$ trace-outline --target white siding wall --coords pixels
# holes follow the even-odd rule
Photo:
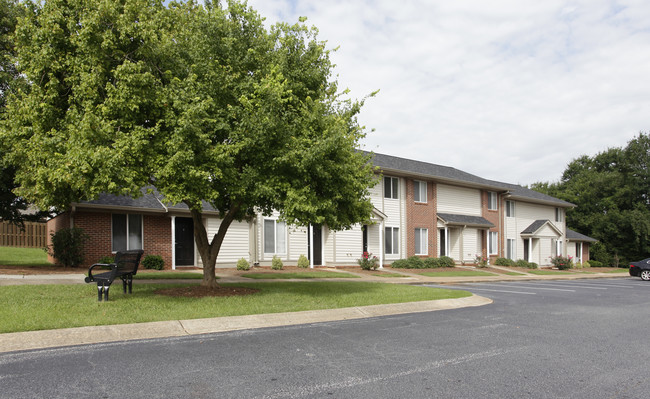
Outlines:
[[[559,230],[565,235],[565,222],[555,223],[555,207],[551,206],[515,201],[515,217],[505,217],[504,227],[504,231],[506,235],[505,239],[510,238],[516,240],[516,259],[524,259],[524,240],[520,237],[521,232],[537,220],[549,220]],[[547,226],[545,230],[541,235],[549,238],[544,238],[539,240],[533,239],[533,246],[531,254],[531,261],[538,263],[540,265],[546,265],[550,264],[549,259],[551,255],[552,245],[550,239],[558,237],[555,232]]]
[[[478,236],[477,234],[480,234],[478,230],[474,228],[467,228],[463,230],[463,256],[462,260],[466,262],[473,262],[476,256],[479,243]],[[460,260],[462,258],[454,258]]]
[[[252,262],[252,256],[249,245],[250,235],[249,224],[246,222],[240,222],[234,221],[229,227],[221,247],[217,260],[218,265],[229,266],[233,266],[242,257]],[[209,241],[217,233],[222,220],[219,218],[208,218],[206,222],[206,227]],[[198,262],[201,263],[200,257],[197,253]]]
[[[457,228],[448,228],[449,236],[449,243],[450,251],[449,256],[455,260],[461,260],[460,251],[460,244],[461,230]]]
[[[356,225],[352,229],[348,230],[334,232],[330,232],[326,244],[327,252],[330,257],[327,262],[337,265],[356,265],[358,260],[361,256],[363,248],[363,234],[360,225]],[[369,235],[369,251],[375,253],[370,249],[372,245],[377,246],[378,238],[378,232],[374,238],[375,242],[370,241],[374,239]]]
[[[289,230],[288,249],[289,260],[297,261],[300,255],[309,256],[308,251],[308,228],[306,227],[289,226],[288,229]]]
[[[441,184],[437,184],[437,212],[442,213],[450,213],[457,214],[481,216],[481,190],[468,188],[447,185]]]

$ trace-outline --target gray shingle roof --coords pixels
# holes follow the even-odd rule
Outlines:
[[[596,241],[599,241],[595,239],[577,232],[568,228],[567,227],[566,235],[567,239],[573,241],[598,242]]]
[[[373,164],[383,171],[402,172],[406,174],[412,174],[447,181],[468,183],[472,185],[496,189],[505,189],[503,186],[482,178],[454,168],[425,162],[376,153],[373,153]]]
[[[550,222],[549,220],[536,220],[534,222],[521,232],[521,234],[532,234],[534,233],[547,223],[551,223]]]
[[[463,225],[490,228],[495,226],[483,217],[475,216],[464,215],[443,213],[438,213],[437,215],[444,223],[454,225]]]
[[[475,175],[450,167],[414,160],[397,157],[384,154],[373,153],[373,164],[378,167],[381,171],[390,172],[400,172],[407,175],[414,175],[437,180],[468,185],[501,192],[510,192],[513,199],[526,200],[536,202],[541,202],[560,207],[572,207],[576,205],[518,185],[485,179]],[[363,151],[366,155],[371,153]]]
[[[149,186],[141,189],[142,196],[135,198],[128,196],[121,196],[110,194],[100,194],[98,199],[90,201],[82,201],[79,205],[83,207],[85,205],[121,208],[133,208],[144,209],[154,211],[166,212],[168,208],[178,210],[188,210],[187,204],[182,203],[176,204],[172,204],[165,200],[164,196],[153,186]],[[204,201],[202,210],[214,212],[215,210],[210,204]]]

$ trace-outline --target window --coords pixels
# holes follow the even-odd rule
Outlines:
[[[264,219],[264,253],[271,254],[282,254],[286,253],[286,222],[270,219]]]
[[[563,212],[562,208],[555,208],[555,221],[558,222],[562,222],[563,220]]]
[[[384,177],[384,198],[398,199],[398,178],[392,177]]]
[[[422,228],[415,228],[415,255],[428,255],[428,229]]]
[[[493,255],[498,254],[498,233],[496,232],[489,232],[488,241],[488,245],[489,255]]]
[[[488,192],[488,210],[496,210],[498,209],[497,200],[497,193],[495,192]]]
[[[426,182],[418,181],[414,181],[414,198],[415,202],[423,203],[427,203],[427,184]]]
[[[141,249],[143,248],[142,241],[143,232],[142,215],[134,214],[112,214],[112,251],[114,252],[128,250]]]
[[[385,227],[385,254],[399,254],[399,228],[395,227]]]
[[[506,217],[515,217],[515,205],[513,201],[506,201]]]
[[[515,260],[516,256],[516,254],[515,239],[507,239],[506,244],[506,252],[507,252],[506,256],[508,259]]]
[[[575,245],[576,254],[575,261],[577,263],[582,263],[582,243],[580,242],[576,242]]]

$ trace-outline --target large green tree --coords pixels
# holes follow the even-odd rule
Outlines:
[[[0,0],[0,119],[4,118],[6,99],[10,93],[26,83],[18,71],[14,60],[15,50],[13,42],[13,35],[19,17],[24,16],[28,9],[20,4],[17,0]],[[26,212],[30,204],[23,198],[13,193],[16,188],[15,175],[16,168],[5,160],[3,156],[6,152],[0,145],[0,219],[23,227],[24,221],[37,220],[48,215],[48,212]]]
[[[17,63],[31,84],[9,99],[2,139],[11,143],[10,158],[19,168],[16,175],[21,194],[39,204],[65,209],[71,202],[95,198],[101,192],[136,195],[144,185],[154,184],[169,201],[188,205],[194,222],[196,244],[204,265],[204,285],[216,286],[214,266],[226,232],[231,222],[278,210],[289,224],[323,223],[334,229],[343,229],[367,220],[372,210],[367,189],[374,181],[369,159],[355,150],[365,133],[355,120],[363,102],[342,101],[335,81],[331,77],[332,64],[323,42],[317,40],[315,29],[306,27],[302,21],[294,25],[280,24],[266,30],[258,13],[237,1],[222,4],[171,3],[168,7],[158,0],[52,0],[36,7],[35,13],[18,25],[16,39]],[[204,202],[219,210],[222,218],[218,232],[212,238],[207,235],[202,216]]]
[[[648,167],[650,163],[650,136],[646,133],[641,133],[622,148],[612,148],[592,156],[582,156],[569,163],[558,183],[536,183],[533,188],[573,203],[578,206],[567,212],[567,224],[581,232],[599,240],[600,244],[595,247],[594,258],[603,262],[624,264],[629,261],[636,260],[650,256],[650,171]]]

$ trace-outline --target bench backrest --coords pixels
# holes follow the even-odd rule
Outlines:
[[[116,253],[114,262],[117,266],[117,274],[126,274],[130,273],[135,275],[142,255],[144,251],[142,250],[130,250],[128,251],[121,251]]]

